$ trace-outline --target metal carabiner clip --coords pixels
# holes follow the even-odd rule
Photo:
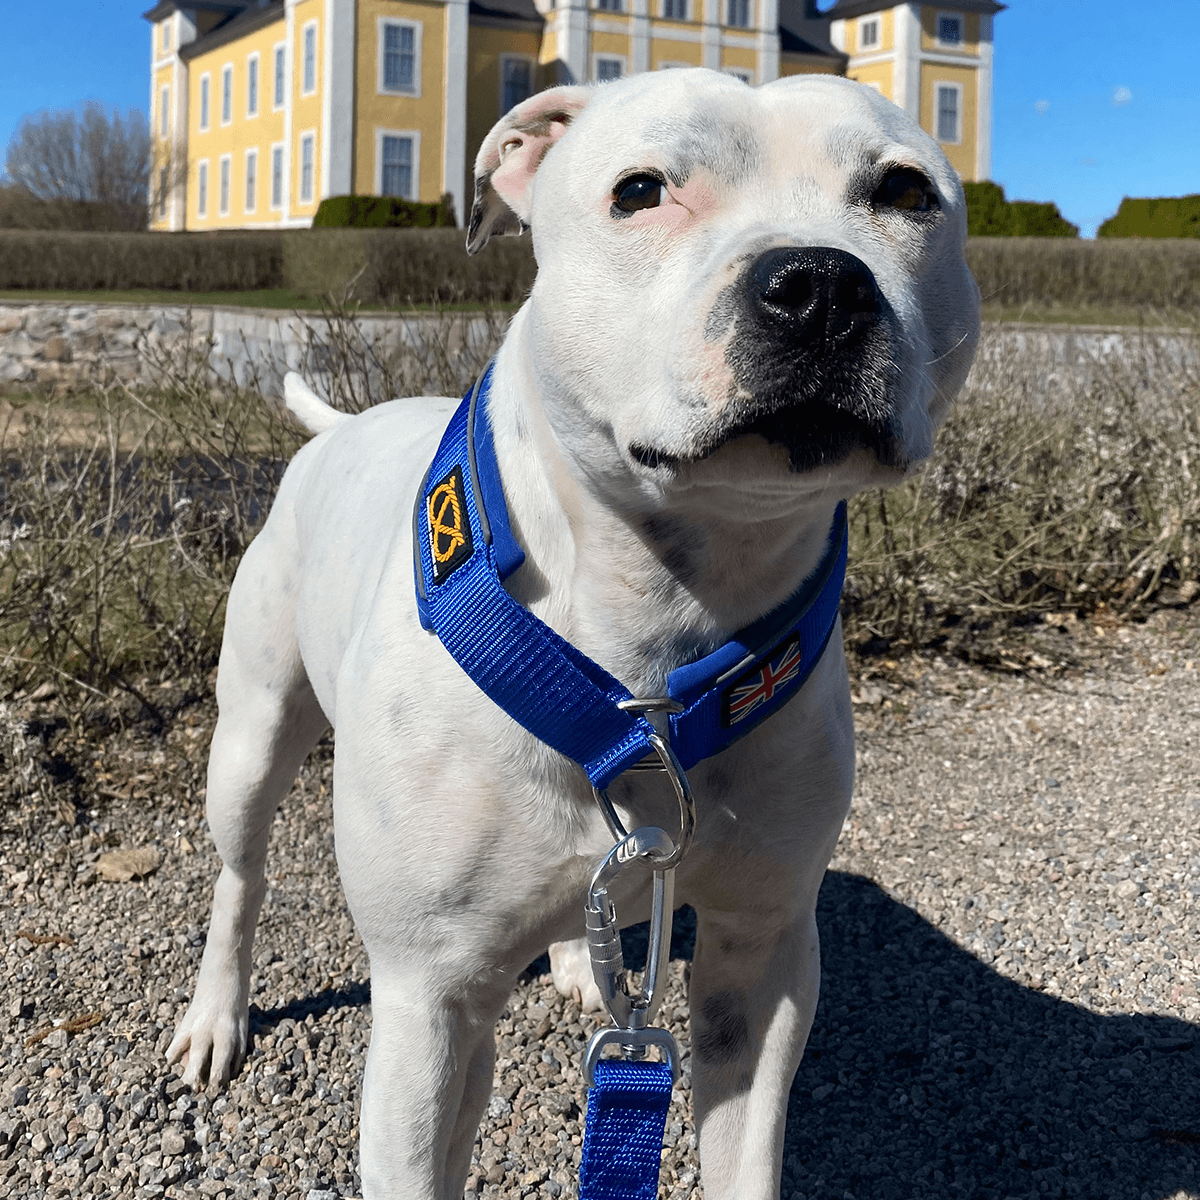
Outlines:
[[[594,977],[615,1027],[599,1031],[591,1039],[585,1059],[585,1072],[590,1084],[594,1065],[606,1045],[621,1045],[630,1060],[642,1060],[649,1044],[663,1048],[677,1078],[679,1052],[669,1031],[649,1028],[663,997],[669,960],[674,891],[674,870],[660,865],[673,857],[676,846],[663,829],[644,826],[625,836],[609,853],[593,877],[585,910],[588,942]],[[624,963],[619,923],[607,888],[622,870],[636,863],[654,870],[649,950],[640,991],[631,994]]]

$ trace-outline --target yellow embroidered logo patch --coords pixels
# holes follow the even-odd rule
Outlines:
[[[456,465],[449,474],[434,487],[427,499],[427,517],[435,583],[441,583],[460,565],[470,557],[473,549],[470,525],[466,509],[461,468]]]

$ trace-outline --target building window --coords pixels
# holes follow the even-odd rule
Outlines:
[[[227,65],[222,70],[221,124],[226,125],[232,121],[232,90],[233,86],[232,67]]]
[[[300,202],[305,203],[311,203],[314,195],[314,162],[315,134],[309,133],[301,136],[300,143],[301,170],[300,175]]]
[[[664,0],[663,9],[663,17],[667,19],[684,21],[687,20],[687,4],[686,0]]]
[[[170,20],[163,23],[162,29],[161,42],[162,50],[165,54],[171,50],[172,37]]]
[[[384,135],[381,139],[381,194],[413,200],[413,141],[412,137]]]
[[[162,86],[160,93],[160,137],[164,139],[168,136],[169,126],[169,86]]]
[[[596,0],[596,8],[601,11],[622,12],[622,0]]]
[[[750,28],[750,0],[727,0],[727,26],[741,28]]]
[[[219,202],[218,211],[220,216],[227,216],[229,212],[229,204],[231,173],[231,156],[225,155],[220,158],[219,193]]]
[[[957,143],[961,141],[960,115],[961,103],[961,86],[956,84],[937,84],[936,88],[937,106],[937,139],[942,142]]]
[[[281,108],[284,103],[285,69],[285,48],[282,44],[274,48],[273,104],[276,109]]]
[[[208,161],[203,161],[198,164],[197,177],[197,207],[198,217],[207,217],[208,187]]]
[[[257,149],[247,150],[245,157],[245,212],[250,213],[255,212],[257,204]]]
[[[500,110],[502,115],[527,99],[532,93],[532,63],[528,58],[508,57],[501,58],[501,70],[502,90]]]
[[[284,154],[282,146],[274,146],[272,150],[271,169],[271,207],[276,210],[283,207]]]
[[[942,46],[957,48],[961,46],[963,39],[962,18],[956,15],[938,14],[937,19],[937,43]]]
[[[420,26],[414,23],[390,21],[380,21],[378,30],[379,42],[379,92],[417,96],[419,89]]]
[[[201,76],[200,82],[199,127],[200,131],[207,131],[210,124],[210,76],[206,74]]]
[[[623,71],[623,63],[621,59],[597,57],[595,61],[595,77],[598,82],[612,81],[621,78]]]
[[[168,167],[160,167],[159,180],[158,213],[160,218],[165,218],[167,209],[168,191],[168,177],[169,179]]]
[[[247,117],[257,116],[259,104],[259,57],[257,53],[250,56],[247,61]]]
[[[880,25],[878,17],[860,19],[859,24],[859,51],[866,51],[878,48],[880,41]]]
[[[311,22],[304,27],[303,34],[303,71],[302,94],[308,95],[316,91],[316,44],[317,28],[315,22]]]

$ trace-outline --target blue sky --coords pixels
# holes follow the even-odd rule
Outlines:
[[[1196,82],[1195,56],[1200,43],[1198,0],[1162,0],[1138,5],[1126,0],[1010,0],[1009,9],[996,17],[993,177],[1013,199],[1051,200],[1089,236],[1125,195],[1176,195],[1200,192],[1200,89]],[[109,107],[147,109],[148,98],[149,31],[140,14],[152,0],[59,0],[45,11],[35,4],[6,4],[5,38],[0,54],[0,147],[6,147],[23,114],[97,98]]]

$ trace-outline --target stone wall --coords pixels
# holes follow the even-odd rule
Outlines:
[[[456,389],[481,366],[503,335],[508,315],[405,316],[394,314],[365,314],[352,320],[331,320],[321,315],[245,308],[0,302],[0,389],[71,388],[116,381],[153,387],[174,371],[202,368],[214,382],[226,380],[273,397],[281,394],[283,373],[295,369],[330,398],[358,388],[415,394],[431,376],[420,364],[445,367],[431,377],[454,380]],[[1115,358],[1136,363],[1148,376],[1162,370],[1197,369],[1200,340],[1187,333],[1144,334],[1135,330],[1008,325],[987,327],[980,346],[979,365],[988,367],[993,386],[1004,386],[1004,364],[1020,365],[1026,376],[1032,365],[1052,393],[1057,385],[1086,383]]]
[[[380,379],[410,375],[419,381],[422,371],[403,371],[403,363],[459,365],[469,374],[491,354],[502,336],[509,316],[364,314],[352,320],[283,311],[234,308],[38,302],[25,304],[0,301],[0,389],[12,392],[31,388],[63,390],[121,382],[133,386],[157,386],[167,381],[173,372],[201,369],[215,382],[230,381],[266,395],[281,395],[283,373],[296,369],[316,385],[332,385],[334,376],[351,374],[355,386],[378,386]]]

